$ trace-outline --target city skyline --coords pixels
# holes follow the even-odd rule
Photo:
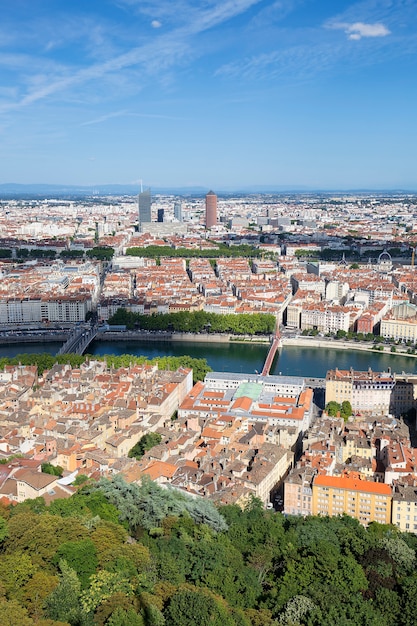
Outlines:
[[[393,3],[382,0],[334,3],[316,0],[231,0],[206,2],[113,0],[69,3],[45,0],[41,7],[19,0],[5,8],[0,33],[0,153],[3,165],[0,183],[84,185],[139,184],[138,175],[151,187],[201,187],[221,190],[245,187],[331,189],[417,189],[417,175],[415,171],[417,123],[415,113],[417,49],[415,4],[407,0]]]

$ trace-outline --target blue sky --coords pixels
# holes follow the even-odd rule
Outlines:
[[[92,185],[139,182],[156,187],[197,185],[218,190],[256,186],[329,188],[417,188],[417,0],[280,0],[2,0],[0,30],[0,182]]]

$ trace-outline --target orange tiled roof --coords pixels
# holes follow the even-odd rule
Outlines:
[[[353,491],[359,491],[383,495],[391,495],[391,487],[387,484],[361,480],[355,478],[341,477],[321,475],[316,477],[314,480],[314,485],[320,486],[331,487]]]

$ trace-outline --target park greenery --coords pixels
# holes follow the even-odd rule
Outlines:
[[[256,498],[249,500],[243,510],[235,505],[216,507],[206,499],[192,497],[175,489],[164,489],[144,478],[140,484],[128,484],[119,476],[85,484],[71,498],[55,500],[47,506],[41,497],[12,506],[0,505],[0,623],[4,626],[332,626],[414,626],[417,607],[416,535],[400,533],[395,527],[371,523],[367,529],[350,517],[293,517],[265,510]]]
[[[114,254],[114,248],[107,246],[97,246],[87,251],[87,256],[98,260],[109,261],[111,260]]]
[[[109,325],[122,325],[129,329],[137,329],[151,331],[164,331],[198,333],[204,332],[221,333],[231,333],[237,335],[268,335],[274,332],[276,321],[275,315],[258,313],[254,314],[223,314],[209,313],[202,310],[198,311],[185,311],[173,313],[145,315],[128,311],[120,307],[109,320]]]
[[[203,380],[207,372],[212,371],[205,358],[194,358],[187,355],[175,357],[171,356],[158,357],[150,360],[143,356],[136,356],[127,354],[121,355],[108,355],[98,356],[69,354],[59,355],[52,355],[48,353],[26,353],[19,354],[14,357],[4,357],[0,358],[0,370],[9,365],[22,365],[26,366],[37,365],[39,375],[52,368],[54,364],[68,364],[77,369],[82,364],[90,359],[101,361],[106,361],[107,365],[114,368],[128,367],[136,364],[140,365],[145,364],[157,365],[159,370],[166,370],[175,371],[180,368],[189,368],[193,370],[193,382]]]
[[[127,248],[126,255],[156,259],[158,261],[162,258],[209,258],[213,259],[222,258],[235,258],[239,257],[250,258],[254,258],[264,256],[265,252],[254,246],[248,244],[232,245],[230,246],[220,242],[215,242],[212,248],[174,248],[168,245],[164,246],[152,245],[145,247],[137,247]]]

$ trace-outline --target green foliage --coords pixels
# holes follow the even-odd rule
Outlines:
[[[163,257],[168,258],[204,258],[215,259],[220,257],[233,258],[239,257],[250,258],[260,257],[264,252],[252,246],[245,244],[233,246],[230,247],[225,244],[215,242],[216,247],[212,249],[208,248],[202,250],[198,249],[182,248],[173,248],[170,246],[162,246],[152,245],[144,248],[136,247],[126,249],[126,255],[157,259],[158,260]]]
[[[81,584],[75,571],[69,567],[65,561],[60,561],[60,567],[59,584],[46,599],[45,604],[45,612],[47,617],[56,620],[67,621],[73,626],[81,625],[83,616],[79,601],[80,603]]]
[[[120,512],[120,519],[127,521],[131,530],[139,526],[148,530],[161,524],[162,520],[171,515],[189,515],[198,522],[203,522],[216,531],[224,531],[227,527],[225,521],[212,504],[202,499],[195,500],[189,496],[171,489],[163,489],[149,479],[143,478],[140,485],[126,483],[120,475],[116,475],[113,480],[102,479],[97,483],[97,487],[111,503],[115,505]]]
[[[109,319],[109,324],[124,325],[129,329],[136,328],[151,331],[165,331],[198,333],[202,332],[229,333],[237,335],[269,335],[274,332],[276,321],[275,315],[258,313],[252,314],[223,314],[208,313],[202,310],[194,312],[186,311],[174,313],[146,315],[131,312],[121,308]]]
[[[82,540],[65,542],[60,545],[54,558],[54,562],[58,563],[64,560],[76,573],[81,583],[82,588],[88,587],[89,578],[95,573],[98,563],[95,544],[89,538]]]
[[[346,421],[353,413],[352,407],[350,401],[344,401],[340,404],[334,401],[329,401],[326,406],[325,409],[328,415],[335,417],[335,416],[339,415]]]
[[[129,458],[136,458],[137,460],[141,459],[145,452],[149,450],[155,446],[161,443],[163,437],[158,433],[150,432],[141,437],[138,443],[133,446],[129,452],[128,455]]]
[[[2,599],[0,602],[0,622],[2,626],[34,626],[34,621],[29,616],[27,610],[14,600],[8,601]]]
[[[347,337],[347,332],[341,329],[339,329],[336,333],[335,337],[337,338],[335,339],[343,339]]]
[[[166,626],[207,626],[234,626],[235,622],[228,612],[226,608],[220,604],[212,594],[207,591],[190,587],[181,589],[172,597],[166,613]]]
[[[134,590],[133,584],[120,572],[112,572],[105,570],[101,570],[91,577],[89,588],[81,592],[80,601],[83,613],[87,615],[95,611],[98,606],[104,601],[108,599],[115,593],[120,593],[128,595],[132,595]]]
[[[353,412],[351,404],[349,401],[346,400],[342,402],[341,407],[341,413],[340,411],[341,416],[345,421],[351,416]]]
[[[309,598],[301,594],[290,599],[285,608],[285,611],[280,615],[279,624],[290,626],[300,623],[305,617],[309,613],[315,608],[314,602]]]
[[[373,523],[366,529],[351,517],[287,517],[264,510],[261,502],[254,497],[243,510],[233,504],[217,510],[207,499],[189,497],[181,492],[161,488],[146,478],[140,485],[125,483],[119,475],[111,481],[90,482],[67,500],[55,501],[46,510],[34,500],[3,511],[7,518],[8,534],[4,539],[0,556],[0,624],[51,626],[65,625],[76,626],[168,626],[200,624],[210,626],[272,626],[278,624],[293,626],[413,626],[417,611],[416,536],[401,533],[392,526]]]
[[[160,370],[168,370],[175,371],[179,368],[189,368],[193,370],[193,381],[203,380],[207,372],[212,371],[205,359],[193,358],[187,355],[176,357],[158,357],[152,360],[148,360],[145,356],[140,357],[124,354],[126,355],[110,355],[96,356],[95,358],[106,362],[109,366],[116,368],[129,366],[131,364],[143,364],[145,363],[156,364]],[[86,361],[89,356],[85,355],[68,354],[55,356],[47,353],[40,354],[36,353],[29,354],[20,354],[15,357],[11,358],[6,357],[0,358],[0,370],[7,365],[37,365],[39,374],[52,368],[55,363],[64,364],[69,364],[73,367],[77,368]],[[9,461],[2,459],[0,463],[5,464]],[[18,457],[23,455],[12,455],[10,459]]]
[[[60,257],[65,259],[70,258],[80,258],[84,256],[84,250],[80,250],[75,249],[71,250],[62,250],[60,253]]]
[[[75,479],[73,483],[74,486],[79,486],[85,484],[87,481],[88,483],[89,478],[87,475],[83,474],[78,474]]]
[[[326,405],[325,409],[328,415],[334,417],[340,412],[341,408],[340,404],[334,401],[329,401]]]
[[[19,591],[27,582],[36,571],[37,567],[33,564],[31,555],[21,552],[17,552],[17,551],[12,554],[4,554],[0,555],[0,581],[8,598],[16,597]]]
[[[88,530],[79,520],[71,517],[63,518],[46,513],[40,514],[22,511],[21,513],[12,515],[8,521],[9,529],[9,536],[4,543],[5,554],[13,554],[20,551],[32,555],[33,564],[39,567],[51,567],[51,562],[60,545],[67,541],[76,541],[86,538]]]
[[[11,258],[12,254],[12,253],[11,249],[5,249],[1,248],[0,251],[0,258]]]
[[[8,536],[9,535],[9,531],[8,526],[6,520],[2,517],[0,517],[0,543],[4,541]]]
[[[113,612],[107,622],[106,621],[107,626],[146,626],[142,616],[138,614],[132,609],[123,609],[119,607]]]
[[[43,463],[41,466],[41,472],[49,474],[55,476],[62,477],[63,472],[63,468],[60,466],[55,466],[50,463]]]
[[[105,246],[105,247],[98,246],[93,248],[86,253],[88,257],[93,258],[100,260],[110,261],[113,256],[115,251],[114,248]]]

